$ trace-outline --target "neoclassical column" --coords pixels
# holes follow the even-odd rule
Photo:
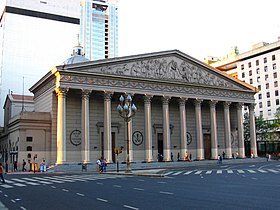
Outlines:
[[[244,138],[244,134],[243,121],[243,117],[242,108],[244,104],[243,103],[239,103],[236,105],[237,109],[237,118],[238,134],[238,157],[243,158],[245,158],[245,153]]]
[[[91,94],[91,90],[84,89],[83,88],[81,92],[82,100],[82,117],[81,115],[82,123],[82,161],[85,163],[89,163],[90,161],[90,135],[89,116],[89,95]]]
[[[224,122],[225,130],[224,128],[225,138],[225,157],[228,158],[232,158],[232,154],[231,139],[231,135],[230,118],[230,114],[229,109],[231,102],[226,101],[225,103],[224,101]]]
[[[69,89],[67,88],[63,88],[59,87],[61,88],[56,88],[55,90],[57,94],[58,99],[57,114],[57,157],[56,164],[62,164],[66,162],[66,95]]]
[[[104,158],[106,158],[107,162],[112,162],[112,144],[111,127],[111,97],[113,93],[112,92],[104,91]]]
[[[251,151],[251,155],[253,152],[254,157],[258,157],[257,150],[256,134],[255,123],[255,116],[254,111],[255,105],[256,104],[252,103],[250,104],[249,105],[250,124],[250,137]]]
[[[195,103],[195,107],[196,123],[196,128],[197,146],[197,153],[196,158],[199,160],[203,160],[204,158],[204,145],[203,138],[202,125],[201,108],[201,104],[203,100],[201,99],[197,99],[193,102]]]
[[[151,114],[151,100],[153,96],[149,95],[145,95],[144,98],[144,103],[145,121],[145,141],[145,160],[146,162],[150,162],[153,160],[152,151],[152,131]]]
[[[180,122],[180,160],[184,160],[185,154],[186,156],[187,148],[187,134],[186,117],[186,106],[185,108],[186,101],[187,99],[183,97],[182,96],[179,100],[179,104]]]
[[[163,118],[163,152],[164,160],[167,161],[171,161],[171,153],[170,148],[171,144],[170,139],[170,130],[169,113],[169,102],[171,98],[172,97],[167,96],[163,96],[162,99]]]
[[[211,132],[211,159],[217,159],[218,157],[218,146],[217,133],[217,129],[216,112],[216,105],[218,102],[219,101],[212,100],[209,102],[210,106],[210,114]]]

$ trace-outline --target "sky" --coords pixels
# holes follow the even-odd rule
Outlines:
[[[279,11],[280,5],[280,0],[119,0],[119,56],[123,56],[177,49],[197,59],[202,60],[208,56],[225,57],[229,52],[232,47],[237,46],[240,53],[250,50],[252,45],[261,42],[265,42],[272,43],[277,41],[280,34],[280,15]]]

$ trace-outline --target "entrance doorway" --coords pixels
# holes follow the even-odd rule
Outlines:
[[[112,162],[116,163],[115,162],[115,160],[116,160],[114,151],[115,145],[115,140],[116,142],[115,137],[116,136],[114,131],[113,133],[112,131],[111,135],[112,141],[112,145],[110,146],[112,146],[111,150],[112,154]],[[104,132],[101,132],[101,157],[105,158],[104,157]]]
[[[211,159],[211,138],[210,134],[205,134],[203,135],[204,143],[204,158],[207,159]]]
[[[157,137],[158,149],[158,161],[163,161],[163,134],[161,133],[157,133]]]

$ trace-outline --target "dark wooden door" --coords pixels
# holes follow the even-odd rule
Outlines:
[[[204,158],[207,159],[211,159],[211,138],[210,134],[204,134],[203,139],[204,137]]]

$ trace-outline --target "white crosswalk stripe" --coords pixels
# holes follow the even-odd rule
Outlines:
[[[192,173],[194,171],[186,171],[188,172],[184,173],[184,175],[188,175]]]
[[[169,176],[187,175],[199,175],[206,174],[204,175],[223,174],[244,174],[249,173],[253,174],[260,173],[276,173],[276,174],[280,173],[280,171],[277,169],[253,169],[255,170],[249,169],[242,169],[244,170],[238,169],[220,169],[218,170],[207,170],[189,171],[170,171],[165,173],[164,175],[166,176],[171,175]]]
[[[256,173],[256,171],[252,170],[246,170],[251,173]]]
[[[108,175],[104,176],[98,175],[69,175],[65,176],[63,175],[61,176],[53,176],[35,177],[37,176],[28,177],[5,179],[6,184],[0,184],[0,188],[5,188],[7,189],[17,187],[25,187],[30,186],[47,185],[60,184],[68,182],[74,183],[75,182],[85,182],[98,180],[111,179],[119,177],[120,176]],[[179,174],[177,171],[178,175],[183,172],[182,170]]]

